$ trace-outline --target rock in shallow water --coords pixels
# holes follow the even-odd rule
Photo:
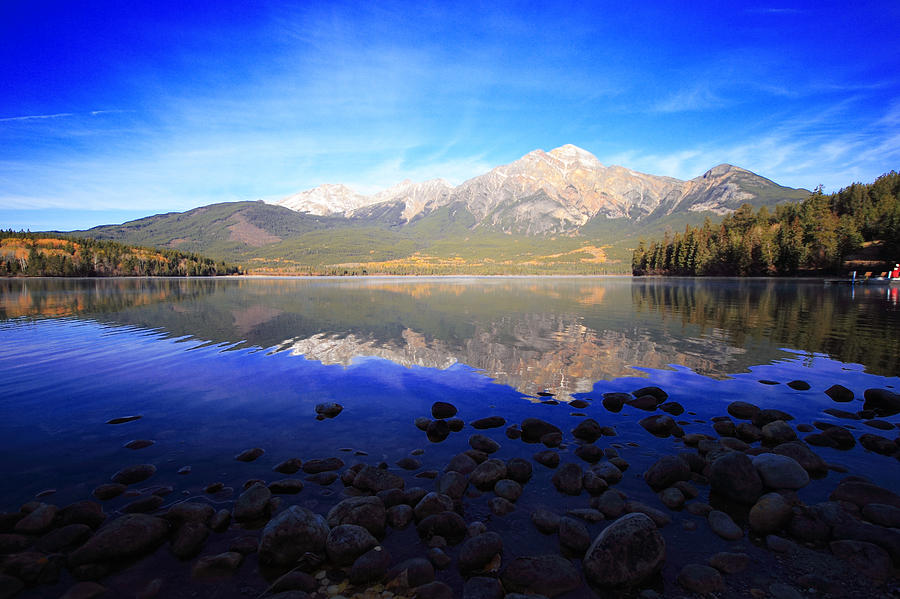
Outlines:
[[[833,401],[840,402],[851,402],[854,398],[854,393],[849,389],[839,384],[835,384],[825,390],[825,394],[829,396]]]
[[[450,542],[455,543],[460,541],[466,536],[467,528],[466,523],[460,515],[452,511],[447,511],[429,516],[422,520],[416,527],[420,537],[427,540],[436,535],[442,536]]]
[[[740,452],[728,452],[715,460],[710,466],[709,481],[712,490],[727,498],[740,503],[749,504],[754,503],[762,493],[763,487],[762,481],[750,458]]]
[[[656,461],[644,474],[644,479],[651,488],[658,490],[668,487],[679,481],[686,481],[690,479],[691,471],[687,463],[678,456],[663,456]]]
[[[344,408],[341,404],[334,402],[326,402],[324,403],[320,403],[315,406],[315,413],[325,418],[332,418],[341,413]]]
[[[232,575],[239,567],[243,559],[243,555],[236,552],[227,552],[215,555],[203,556],[194,563],[191,573],[194,578],[203,579],[211,579],[225,577]]]
[[[497,482],[506,477],[507,472],[506,465],[502,460],[496,459],[490,459],[478,465],[469,476],[469,480],[473,485],[482,490],[487,490],[492,489]]]
[[[352,584],[362,584],[376,582],[382,580],[390,567],[391,559],[391,554],[387,549],[381,546],[377,546],[369,550],[354,561],[349,573],[349,579]]]
[[[544,508],[537,508],[531,515],[531,520],[538,530],[544,534],[554,534],[558,531],[561,518],[559,515]]]
[[[520,484],[526,484],[532,476],[533,470],[531,463],[524,459],[516,457],[511,459],[507,462],[507,477]]]
[[[302,464],[302,471],[307,474],[316,474],[324,472],[338,470],[344,466],[344,462],[339,458],[333,457],[322,459],[311,459]]]
[[[382,491],[393,488],[403,489],[405,485],[405,481],[399,476],[386,470],[367,465],[359,471],[353,481],[353,486],[359,489],[376,493]]]
[[[203,523],[194,521],[188,521],[181,525],[176,531],[171,543],[171,552],[179,559],[184,560],[189,559],[199,554],[210,533],[210,529]]]
[[[152,446],[155,442],[152,440],[141,439],[138,439],[127,442],[123,447],[133,450],[137,450]]]
[[[107,594],[108,589],[98,583],[90,581],[84,581],[73,584],[59,599],[90,599],[103,597]],[[12,595],[1,595],[5,597],[12,597]],[[2,587],[0,587],[0,592],[2,592]]]
[[[500,445],[496,441],[482,434],[474,434],[469,439],[469,444],[473,449],[490,454],[500,450]]]
[[[444,494],[433,492],[429,492],[418,502],[414,508],[415,516],[417,520],[422,520],[427,517],[441,512],[454,510],[453,499],[449,496]]]
[[[250,462],[254,461],[263,455],[266,452],[262,449],[257,447],[248,449],[236,455],[234,459],[238,461],[245,462]]]
[[[846,540],[832,541],[828,547],[835,556],[847,562],[863,574],[876,581],[885,581],[891,574],[891,558],[887,552],[875,544],[863,541]]]
[[[769,493],[762,496],[751,509],[749,515],[749,524],[752,531],[763,535],[779,531],[787,525],[792,515],[792,508],[779,493]]]
[[[523,491],[522,486],[518,483],[509,479],[502,479],[495,484],[494,489],[495,494],[511,502],[515,502],[521,495]]]
[[[481,570],[493,559],[495,555],[502,552],[503,547],[503,543],[500,535],[495,532],[486,532],[465,540],[460,547],[458,560],[459,568],[464,574]]]
[[[574,590],[581,586],[581,578],[577,570],[569,560],[556,555],[541,555],[539,556],[519,557],[512,560],[504,569],[501,574],[501,579],[505,588],[514,592],[529,593],[535,593],[551,597]]]
[[[262,518],[267,515],[269,504],[272,494],[270,490],[261,483],[255,483],[248,489],[241,494],[236,501],[233,513],[234,519],[239,522],[243,522],[250,521]]]
[[[727,513],[717,510],[711,510],[707,517],[710,527],[715,534],[727,540],[736,540],[742,538],[743,534],[742,530],[732,519]]]
[[[552,480],[554,485],[559,492],[569,495],[578,495],[582,492],[583,476],[583,472],[580,466],[568,462],[553,475]]]
[[[438,419],[439,420],[433,420],[429,422],[426,428],[426,435],[430,442],[437,443],[442,442],[449,436],[451,429],[447,421]]]
[[[549,468],[556,468],[559,464],[560,460],[559,453],[553,450],[546,450],[544,451],[538,452],[533,455],[533,459],[540,464]]]
[[[448,402],[439,401],[433,403],[431,410],[433,418],[438,419],[445,419],[453,417],[457,414],[458,410],[454,405]]]
[[[653,415],[642,419],[638,422],[643,428],[655,436],[660,437],[667,437],[676,429],[677,425],[673,418],[668,415],[665,414],[661,415]]]
[[[326,537],[325,548],[328,556],[332,563],[339,566],[351,565],[356,559],[379,544],[376,538],[367,530],[361,526],[350,524],[341,524],[331,529]]]
[[[292,565],[306,552],[320,553],[324,548],[326,539],[329,532],[329,528],[324,518],[301,506],[293,505],[279,514],[266,525],[261,534],[259,546],[259,562],[282,566]]]
[[[752,420],[760,411],[759,407],[750,403],[742,401],[734,401],[728,405],[727,410],[730,415],[736,418],[746,420]]]
[[[343,524],[353,524],[361,526],[377,537],[381,537],[384,533],[384,529],[386,518],[386,510],[383,502],[378,496],[364,496],[360,497],[351,497],[340,502],[331,508],[327,515],[327,524],[333,527]]]
[[[85,524],[70,524],[52,531],[40,539],[35,545],[35,549],[42,552],[49,553],[55,553],[67,548],[73,547],[79,545],[89,537],[92,533],[91,528]],[[30,545],[30,540],[26,538]]]
[[[467,580],[464,586],[463,593],[463,599],[502,599],[504,596],[504,591],[500,581],[496,578],[485,576],[476,576]]]
[[[745,570],[750,563],[751,559],[746,553],[732,552],[720,552],[710,557],[708,561],[709,565],[726,574],[734,574]]]
[[[806,470],[793,458],[783,455],[772,453],[764,453],[752,458],[752,462],[764,485],[772,489],[799,489],[809,484],[809,476]]]
[[[718,571],[712,567],[700,564],[688,564],[678,573],[677,581],[679,585],[688,590],[697,593],[704,594],[716,592],[724,590],[724,582]]]
[[[532,443],[538,443],[542,437],[550,433],[556,433],[561,434],[561,430],[553,424],[537,418],[526,418],[521,422],[522,438],[525,442]]]
[[[146,554],[156,548],[164,539],[169,531],[169,524],[163,519],[142,514],[133,514],[120,517],[98,530],[86,543],[69,556],[70,565],[75,566],[91,563],[113,561]]]
[[[154,475],[157,469],[153,464],[140,464],[127,467],[115,473],[112,477],[113,482],[125,485],[129,485],[144,481]]]
[[[569,517],[561,517],[558,530],[560,546],[575,556],[583,556],[585,552],[591,544],[591,538],[586,526],[581,522]]]
[[[874,410],[877,415],[882,416],[889,416],[900,413],[900,394],[886,389],[867,389],[864,393],[865,400],[864,409],[869,410]]]
[[[584,572],[589,581],[602,588],[611,588],[636,585],[652,576],[661,568],[666,556],[666,544],[656,525],[648,516],[638,513],[633,513],[621,517],[604,529],[596,538],[584,556]]]
[[[488,417],[482,418],[471,423],[474,429],[488,429],[501,427],[505,425],[506,421],[503,417],[497,416],[492,416]]]
[[[15,532],[23,534],[36,535],[42,534],[51,528],[59,510],[57,506],[50,504],[39,504],[37,508],[33,510],[17,522],[14,528]]]

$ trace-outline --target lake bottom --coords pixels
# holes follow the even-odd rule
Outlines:
[[[567,397],[527,396],[462,364],[440,369],[401,366],[378,358],[356,358],[349,366],[325,365],[280,352],[165,337],[152,331],[64,319],[2,328],[3,454],[1,508],[12,514],[36,510],[35,501],[62,507],[87,499],[101,504],[107,519],[95,536],[113,521],[134,510],[162,518],[179,503],[196,501],[233,514],[244,492],[287,478],[303,482],[298,494],[272,493],[260,516],[211,532],[196,555],[178,560],[171,549],[178,522],[170,519],[160,545],[123,562],[112,560],[95,570],[71,567],[76,546],[41,552],[39,542],[61,523],[58,517],[43,531],[24,534],[15,517],[4,516],[2,535],[24,537],[22,551],[6,553],[4,572],[27,583],[20,597],[60,597],[81,578],[95,578],[111,597],[262,597],[287,567],[262,564],[257,548],[266,523],[295,504],[325,517],[339,501],[372,493],[347,472],[361,466],[388,473],[389,488],[403,484],[403,499],[384,492],[382,502],[403,504],[435,490],[455,457],[467,451],[474,462],[526,460],[534,469],[514,503],[499,503],[492,485],[478,490],[467,472],[468,484],[451,508],[466,524],[497,533],[503,541],[499,560],[484,562],[488,578],[499,574],[509,592],[516,585],[505,570],[520,557],[547,555],[564,557],[576,573],[575,583],[558,597],[620,596],[648,589],[661,595],[686,592],[679,576],[687,564],[706,564],[711,556],[723,552],[747,554],[751,564],[739,572],[720,575],[723,596],[746,596],[755,589],[765,592],[818,588],[819,596],[864,596],[889,592],[894,582],[889,564],[887,579],[853,576],[855,562],[837,559],[827,551],[833,536],[817,541],[792,536],[789,524],[780,524],[769,539],[748,527],[750,506],[711,494],[709,456],[768,452],[776,445],[743,441],[723,422],[751,423],[728,413],[735,400],[789,413],[784,434],[803,439],[837,425],[850,432],[853,448],[810,446],[829,468],[798,489],[781,493],[795,515],[827,500],[846,476],[861,476],[883,489],[888,502],[900,489],[896,452],[884,456],[861,446],[863,434],[897,439],[897,416],[865,408],[866,389],[894,389],[898,378],[870,375],[861,368],[807,352],[716,381],[685,368],[635,370],[635,376],[597,382],[592,391]],[[540,533],[531,516],[541,508],[579,523],[591,541],[621,515],[586,489],[562,493],[553,477],[573,464],[583,473],[594,470],[610,489],[624,494],[622,511],[649,513],[666,544],[665,559],[658,572],[629,591],[593,588],[586,579],[582,548],[567,549],[568,535]],[[741,529],[741,537],[730,541],[712,532],[703,508],[668,508],[643,476],[659,459],[685,452],[703,458],[681,481],[698,493],[685,501],[724,510]],[[451,561],[433,576],[461,597],[467,580],[458,567],[466,536],[440,541],[420,533],[423,518],[399,529],[387,525],[379,541],[390,554],[392,567],[437,548]],[[324,595],[349,595],[375,586],[398,596],[413,596],[416,591],[378,581],[340,588],[350,569],[326,562],[303,565],[312,577],[325,570]],[[127,484],[123,493],[101,502],[94,493],[122,470],[141,463],[156,468],[148,478]],[[434,403],[451,403],[464,427],[455,432],[435,424]],[[239,554],[237,567],[222,566],[209,577],[196,568],[203,556]],[[559,438],[520,439],[529,418],[549,424]],[[650,416],[671,417],[674,426],[653,435],[640,422]],[[592,442],[571,432],[588,419],[604,430]],[[272,470],[289,458],[299,458],[301,468],[292,475]],[[336,416],[317,419],[317,406],[333,402],[342,406]],[[839,383],[853,398],[839,403],[824,392]],[[844,516],[867,526],[864,500]],[[341,466],[310,473],[309,463],[337,458]],[[666,398],[641,402],[641,389],[661,388]],[[536,461],[537,453],[556,454],[560,463],[551,468]],[[263,452],[248,462],[235,457],[254,447]],[[472,423],[490,416],[498,426],[475,429]],[[38,554],[36,566],[26,557],[10,566],[11,555]],[[420,596],[442,596],[439,584],[420,591]],[[583,453],[586,446],[598,447],[603,457]]]

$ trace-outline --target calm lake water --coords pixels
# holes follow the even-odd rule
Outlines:
[[[681,418],[685,431],[714,434],[709,418],[725,415],[728,402],[742,400],[787,411],[800,423],[831,422],[895,439],[898,431],[880,431],[823,413],[826,408],[860,411],[865,388],[900,388],[900,311],[898,289],[830,287],[816,281],[632,279],[628,278],[463,278],[239,279],[161,279],[3,280],[0,288],[0,510],[14,510],[47,489],[55,491],[40,500],[61,505],[86,498],[121,467],[152,462],[159,470],[142,488],[172,485],[166,504],[203,494],[206,485],[220,480],[227,488],[208,499],[228,507],[247,479],[279,479],[271,467],[287,458],[341,457],[345,462],[387,463],[411,485],[433,489],[433,481],[414,476],[425,469],[442,470],[450,457],[468,448],[468,435],[481,431],[503,445],[498,457],[531,456],[538,448],[507,439],[503,428],[455,433],[442,443],[432,443],[412,423],[437,401],[453,402],[465,422],[497,414],[512,424],[534,415],[570,431],[586,415],[616,428],[617,437],[600,439],[597,445],[614,445],[631,465],[620,488],[633,497],[664,509],[639,475],[660,455],[681,449],[679,440],[654,438],[636,424],[648,413],[628,407],[616,414],[601,407],[602,394],[657,384],[688,410]],[[587,507],[587,499],[561,496],[548,483],[551,471],[538,465],[512,515],[492,517],[486,495],[467,504],[466,520],[488,520],[511,536],[505,550],[508,555],[534,554],[539,543],[558,543],[536,534],[527,519],[532,506]],[[899,461],[857,448],[850,451],[816,448],[823,458],[900,492]],[[340,481],[324,487],[309,483],[300,494],[284,498],[322,513],[344,496]],[[680,527],[666,533],[668,543],[685,541],[685,550],[667,561],[668,576],[700,550]],[[821,502],[843,475],[833,472],[800,491],[801,497]],[[836,404],[823,391],[837,382],[854,391],[857,400]],[[316,421],[314,405],[330,400],[345,406],[334,419]],[[393,465],[416,449],[424,449],[422,469],[406,472]],[[423,552],[414,530],[391,532],[412,555]],[[251,463],[236,462],[233,456],[250,447],[264,448],[266,455]],[[111,515],[135,497],[120,497],[103,504]],[[123,446],[132,439],[154,440],[154,445],[134,451]],[[573,398],[597,400],[581,411],[566,405]],[[812,389],[798,392],[783,383],[800,379]],[[109,419],[136,415],[141,419],[118,425],[106,424]],[[560,405],[543,404],[539,392],[552,393]],[[563,462],[577,462],[570,447],[562,449]],[[172,557],[173,580],[185,576]],[[175,474],[184,465],[192,467],[189,475]]]

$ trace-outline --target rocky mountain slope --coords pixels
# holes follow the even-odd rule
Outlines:
[[[538,149],[515,161],[468,180],[455,187],[441,179],[417,183],[408,180],[368,197],[340,184],[329,184],[291,195],[274,205],[261,202],[231,202],[204,206],[182,213],[159,214],[118,225],[97,227],[78,234],[127,243],[191,251],[234,262],[256,272],[329,273],[526,274],[627,272],[632,250],[640,237],[651,238],[728,213],[746,202],[758,206],[805,199],[807,191],[783,187],[748,170],[720,164],[703,175],[688,181],[636,172],[620,166],[604,166],[591,153],[570,144],[547,152]]]
[[[580,227],[597,218],[638,220],[686,211],[724,214],[756,199],[766,203],[802,198],[809,192],[784,187],[744,169],[726,164],[717,166],[701,176],[688,181],[641,173],[619,166],[605,166],[590,153],[571,144],[548,151],[536,150],[515,161],[468,180],[455,187],[440,179],[417,184],[407,181],[373,196],[361,196],[342,185],[325,185],[290,196],[276,203],[300,212],[319,215],[342,214],[348,218],[381,221],[396,225],[408,224],[445,206],[471,216],[473,224],[509,233],[532,235],[577,233]],[[326,206],[323,196],[330,198]]]

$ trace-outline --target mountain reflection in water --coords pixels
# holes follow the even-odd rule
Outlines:
[[[402,365],[444,369],[459,363],[484,371],[486,375],[527,395],[548,389],[564,399],[573,393],[590,391],[596,381],[640,374],[635,368],[663,368],[676,364],[717,379],[789,356],[783,349],[824,354],[842,362],[863,364],[867,372],[892,376],[900,372],[900,312],[892,290],[822,286],[821,281],[644,279],[616,278],[409,278],[315,279],[256,278],[214,279],[24,279],[0,281],[0,322],[15,319],[72,318],[153,330],[172,337],[188,337],[236,348],[249,346],[284,351],[328,364],[348,364],[358,357],[380,357]]]

